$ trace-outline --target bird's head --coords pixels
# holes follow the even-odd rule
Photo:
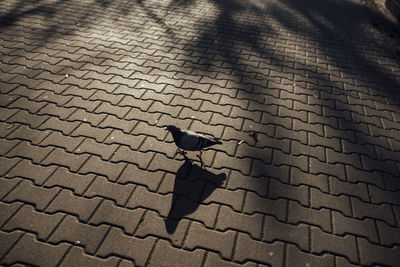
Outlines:
[[[177,127],[173,125],[169,125],[166,127],[166,131],[167,130],[172,133],[176,133],[180,131],[181,130]]]

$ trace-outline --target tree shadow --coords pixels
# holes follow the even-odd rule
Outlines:
[[[57,1],[52,5],[40,4],[41,0],[32,0],[28,1],[21,1],[17,2],[13,8],[8,12],[0,16],[0,29],[14,25],[20,20],[24,18],[32,15],[39,14],[47,17],[47,18],[55,16],[56,10],[57,3],[61,3],[61,1]]]
[[[145,3],[143,0],[136,0],[137,3],[140,8],[144,11],[148,18],[149,18],[159,25],[163,27],[168,35],[173,39],[175,35],[175,34],[171,27],[169,27],[165,21],[165,16],[167,16],[167,13],[162,15],[156,13],[153,6],[153,8],[149,8]]]
[[[287,105],[288,100],[305,97],[300,103],[314,109],[317,105],[331,112],[319,123],[330,126],[329,118],[347,123],[343,128],[333,124],[331,137],[338,137],[360,144],[367,144],[372,141],[357,133],[363,133],[362,124],[344,113],[351,111],[356,113],[361,104],[351,105],[346,97],[356,93],[356,98],[368,100],[377,97],[383,99],[376,110],[383,109],[398,112],[400,99],[398,74],[390,71],[397,68],[389,53],[388,45],[381,41],[374,27],[389,28],[390,23],[370,8],[348,0],[304,1],[289,0],[277,1],[212,0],[208,1],[182,0],[171,0],[170,4],[147,0],[123,0],[117,1],[97,0],[88,4],[70,1],[43,2],[39,0],[22,1],[17,0],[15,4],[7,4],[8,8],[0,17],[0,30],[5,32],[10,28],[8,35],[13,34],[11,25],[23,25],[24,20],[42,21],[42,27],[34,26],[28,37],[39,42],[35,43],[36,49],[58,39],[76,32],[79,41],[82,28],[96,26],[94,22],[109,18],[123,18],[122,28],[128,32],[146,32],[156,23],[170,35],[164,39],[178,45],[172,54],[179,50],[180,57],[172,63],[184,66],[180,72],[185,74],[185,79],[190,80],[189,74],[200,75],[216,80],[226,79],[232,82],[224,87],[233,97],[244,101],[255,100],[265,105],[265,120],[249,118],[247,113],[234,115],[245,120],[242,130],[249,131],[245,126],[248,121],[266,125],[260,127],[259,132],[267,132],[269,126],[279,127],[292,135],[296,129],[281,122],[282,117],[267,109],[267,105],[294,110],[293,103]],[[146,50],[140,38],[125,45],[116,41],[116,47],[100,45],[89,54],[91,58],[101,60],[107,54],[98,52],[114,48],[122,47],[121,51],[130,51],[134,45],[145,51],[144,56],[150,62],[159,60],[151,49]],[[189,9],[210,11],[209,19],[204,20],[186,15]],[[374,157],[380,159],[392,159],[386,145],[387,149]],[[19,55],[29,58],[30,45],[18,50]],[[389,136],[391,128],[380,126],[378,130]],[[71,68],[79,69],[79,64],[74,65],[75,61],[64,61],[63,64],[70,64]],[[291,135],[268,136],[283,139],[292,139]],[[16,34],[15,40],[25,43],[24,36]],[[254,142],[253,147],[264,148],[267,144]],[[267,173],[252,167],[253,173]],[[391,35],[398,29],[394,29],[382,35]],[[368,116],[364,116],[364,126],[368,120]],[[360,97],[360,87],[365,93]],[[392,118],[388,123],[398,123]],[[330,108],[330,102],[334,102],[334,107]],[[399,173],[393,170],[395,177]],[[219,89],[215,86],[213,93]],[[279,90],[278,96],[273,93]],[[359,114],[364,115],[362,109]]]
[[[277,1],[269,1],[260,5],[252,4],[247,5],[241,0],[226,1],[222,0],[211,0],[219,12],[208,24],[213,25],[202,32],[186,48],[196,52],[201,59],[189,65],[203,75],[211,77],[217,72],[220,77],[228,77],[236,83],[225,88],[234,91],[230,94],[236,98],[246,100],[258,100],[257,95],[265,96],[263,104],[272,104],[284,109],[294,110],[293,101],[313,107],[322,107],[330,112],[325,120],[320,113],[312,111],[313,115],[321,116],[321,124],[328,126],[333,136],[346,139],[355,144],[367,144],[371,142],[368,138],[374,137],[362,128],[367,124],[371,124],[367,114],[358,110],[358,106],[349,102],[373,99],[381,100],[381,105],[390,110],[398,111],[400,81],[397,74],[390,71],[391,67],[396,68],[395,52],[388,38],[398,36],[397,31],[384,17],[369,7],[352,1],[343,0],[339,1],[333,0],[322,1],[312,0],[306,2],[293,0]],[[288,134],[295,134],[297,129],[280,121],[280,116],[267,116],[264,123],[266,129],[271,125],[284,129],[288,136],[272,136],[276,138],[294,138]],[[353,117],[346,117],[346,111],[361,115],[361,123]],[[384,149],[382,154],[374,156],[379,160],[389,158]],[[278,89],[288,97],[277,96],[269,97]],[[390,137],[390,132],[378,123],[377,130],[381,130]],[[374,28],[374,23],[388,30],[388,34]],[[397,177],[399,171],[394,168],[389,173]],[[302,121],[311,124],[308,118]],[[336,106],[329,106],[333,100]],[[292,101],[291,105],[287,105],[287,100]],[[254,173],[267,173],[261,170]],[[359,149],[352,152],[362,153]],[[254,119],[255,124],[261,122]],[[329,119],[338,121],[332,123]],[[225,76],[220,75],[223,70]]]
[[[177,171],[174,183],[173,196],[170,210],[168,216],[165,220],[165,225],[167,232],[171,234],[175,232],[180,220],[187,215],[194,213],[202,202],[203,201],[212,194],[215,189],[222,185],[227,176],[225,173],[215,174],[194,164],[190,160],[186,160]],[[207,182],[213,183],[211,187]],[[196,186],[188,186],[189,183]]]

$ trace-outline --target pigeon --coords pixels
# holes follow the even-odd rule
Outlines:
[[[198,133],[191,131],[187,130],[183,130],[173,125],[168,125],[166,129],[172,134],[175,143],[179,149],[178,150],[186,159],[185,151],[200,151],[200,154],[198,156],[201,160],[202,149],[218,144],[223,144],[218,138],[209,138]]]

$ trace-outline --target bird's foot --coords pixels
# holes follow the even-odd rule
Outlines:
[[[178,153],[182,155],[186,155],[187,152],[185,150],[178,148],[177,153]]]
[[[188,160],[188,157],[186,156],[187,152],[185,150],[178,148],[177,152],[175,152],[181,155],[186,159],[184,160]]]

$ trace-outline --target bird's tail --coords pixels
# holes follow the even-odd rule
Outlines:
[[[209,147],[217,144],[222,144],[222,143],[219,139],[215,138],[213,139],[203,139],[203,142],[201,146],[203,148]]]
[[[214,140],[213,140],[215,144],[222,144],[222,143],[218,138],[214,138]]]
[[[208,138],[204,138],[201,145],[199,146],[202,148],[210,147],[211,146],[215,145],[219,144],[217,145],[222,145],[222,142],[217,138],[210,139]]]

